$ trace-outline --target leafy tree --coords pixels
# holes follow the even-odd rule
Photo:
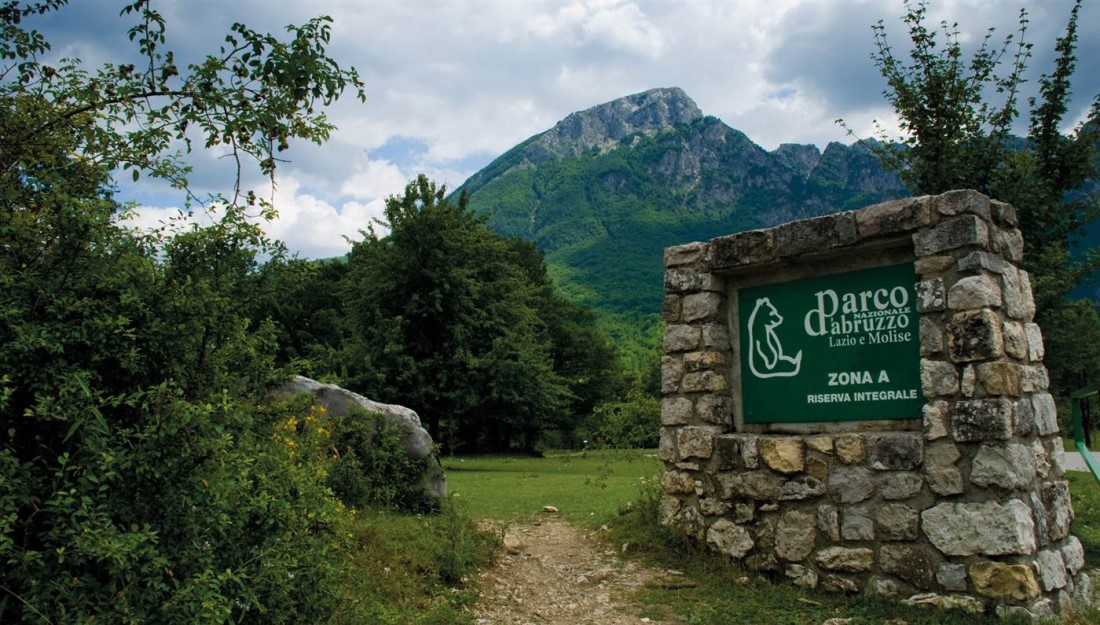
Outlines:
[[[1082,385],[1100,366],[1100,354],[1093,343],[1080,342],[1081,333],[1096,334],[1097,328],[1086,328],[1096,317],[1071,313],[1070,293],[1085,275],[1100,267],[1100,257],[1090,250],[1084,259],[1072,259],[1070,251],[1084,224],[1095,218],[1100,210],[1095,193],[1097,143],[1100,139],[1100,93],[1095,98],[1087,119],[1068,135],[1062,134],[1076,61],[1077,26],[1082,3],[1078,0],[1073,6],[1065,33],[1057,39],[1055,69],[1039,78],[1038,98],[1029,98],[1029,135],[1022,140],[1010,134],[1019,113],[1020,91],[1032,47],[1025,39],[1028,23],[1026,10],[1021,10],[1018,31],[995,45],[992,28],[968,61],[965,57],[957,25],[941,24],[939,31],[925,26],[926,4],[906,2],[905,22],[912,45],[908,61],[894,54],[881,21],[874,28],[877,51],[872,57],[889,85],[885,95],[899,116],[903,136],[895,139],[880,131],[880,141],[869,144],[915,193],[937,194],[955,188],[971,188],[1016,206],[1027,243],[1024,265],[1030,273],[1037,301],[1037,320],[1046,332],[1048,359],[1055,387],[1063,393]],[[1071,318],[1077,321],[1072,327],[1058,321]]]
[[[324,620],[334,604],[328,586],[339,541],[330,529],[338,512],[313,463],[305,463],[293,436],[287,445],[272,444],[283,415],[254,408],[252,401],[275,375],[275,327],[255,318],[284,252],[251,219],[272,207],[239,184],[226,196],[201,199],[219,217],[208,227],[137,234],[122,223],[128,209],[114,200],[116,172],[153,176],[186,190],[189,167],[173,149],[190,149],[192,141],[228,148],[240,176],[250,161],[270,176],[290,138],[324,141],[332,127],[315,108],[329,103],[348,87],[362,91],[358,76],[325,56],[330,27],[324,18],[289,28],[287,41],[234,24],[221,51],[185,68],[177,65],[167,46],[166,22],[143,0],[122,9],[142,62],[88,70],[76,59],[45,63],[51,45],[26,23],[65,7],[61,0],[31,3],[3,0],[0,9],[0,328],[0,621],[48,623],[298,622]]]

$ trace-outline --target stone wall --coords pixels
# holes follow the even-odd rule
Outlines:
[[[666,463],[660,521],[751,567],[780,575],[801,586],[894,596],[909,602],[1024,615],[1062,612],[1092,596],[1082,546],[1069,532],[1072,513],[1054,402],[1050,394],[1028,274],[1018,268],[1024,245],[1013,207],[971,191],[956,191],[933,197],[920,197],[666,249],[661,458]],[[901,259],[912,262],[920,280],[915,289],[920,322],[920,378],[925,401],[922,420],[745,426],[738,414],[740,368],[732,319],[738,289],[746,285]]]

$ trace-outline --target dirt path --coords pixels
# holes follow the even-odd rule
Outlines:
[[[474,608],[479,625],[630,625],[641,623],[668,625],[672,623],[640,617],[641,607],[631,602],[630,597],[646,583],[675,583],[675,572],[650,569],[633,562],[617,558],[614,553],[599,544],[594,536],[574,527],[555,517],[548,517],[532,524],[509,526],[504,536],[505,551],[497,565],[480,573],[478,581],[484,595]]]

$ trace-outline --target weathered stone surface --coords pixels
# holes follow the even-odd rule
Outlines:
[[[831,454],[833,451],[833,439],[831,436],[823,435],[807,437],[806,440],[806,446],[811,450],[825,454]]]
[[[948,308],[955,310],[968,310],[992,307],[1000,307],[1002,303],[1002,296],[1000,284],[988,275],[982,274],[974,276],[970,276],[959,279],[950,289],[948,293]]]
[[[949,433],[950,413],[950,406],[946,401],[940,400],[935,400],[925,404],[923,408],[923,429],[926,440],[931,441],[937,440],[947,436]]]
[[[919,518],[918,512],[910,506],[898,503],[880,505],[875,512],[876,534],[880,541],[901,541],[916,540],[918,536]]]
[[[817,516],[817,528],[832,542],[836,542],[840,540],[841,536],[839,528],[839,517],[837,508],[832,505],[825,504],[817,507],[816,518]]]
[[[851,244],[858,240],[855,219],[851,212],[843,212],[815,218],[796,221],[779,226],[775,229],[776,251],[780,257],[785,257],[817,253],[833,248]]]
[[[870,541],[875,539],[874,526],[869,509],[865,506],[853,506],[844,509],[842,513],[841,536],[845,541]]]
[[[695,492],[695,482],[691,475],[687,473],[679,471],[667,471],[662,478],[662,486],[665,493],[670,495],[683,494],[691,494]]]
[[[677,428],[662,427],[658,451],[658,459],[667,462],[675,461],[681,459],[676,448]]]
[[[988,228],[982,220],[973,215],[964,215],[945,220],[930,229],[918,232],[913,235],[913,239],[916,256],[920,257],[933,255],[941,252],[966,246],[976,246],[984,248],[989,247],[989,235]]]
[[[881,496],[886,500],[900,500],[907,499],[919,493],[923,485],[923,481],[918,473],[902,473],[889,473],[883,478],[881,490]]]
[[[918,282],[915,287],[916,297],[916,304],[918,312],[923,313],[937,312],[945,309],[947,300],[945,287],[942,279],[938,278]]]
[[[963,367],[963,372],[960,381],[960,392],[964,398],[974,398],[977,387],[977,375],[973,365],[967,365]]]
[[[1016,436],[1024,437],[1030,436],[1036,428],[1033,406],[1030,399],[1021,399],[1013,402],[1013,431]]]
[[[680,453],[680,459],[698,458],[705,459],[710,458],[713,453],[715,437],[721,432],[719,428],[708,426],[679,427],[677,435],[677,448]]]
[[[716,371],[699,371],[701,372],[685,373],[681,383],[681,390],[686,393],[725,393],[729,388],[728,381],[724,375]]]
[[[673,324],[681,322],[682,306],[682,299],[680,295],[676,294],[666,294],[663,301],[662,317],[666,324]]]
[[[700,343],[701,331],[698,327],[686,325],[668,325],[665,332],[663,344],[665,353],[674,352],[680,352],[698,349]]]
[[[1004,293],[1004,305],[1005,313],[1011,318],[1030,322],[1035,313],[1035,306],[1028,272],[1013,268],[1003,273],[1002,278]]]
[[[704,395],[696,401],[696,413],[698,418],[704,422],[719,425],[728,425],[732,423],[732,401],[728,396],[714,395]]]
[[[705,537],[706,526],[703,518],[698,509],[690,505],[683,505],[678,498],[670,496],[664,496],[658,510],[658,519],[661,524],[675,529],[701,542]]]
[[[871,576],[868,581],[867,585],[864,592],[868,594],[886,597],[895,597],[900,594],[901,589],[895,581],[877,576]]]
[[[948,339],[948,352],[952,362],[970,362],[998,358],[1003,355],[1003,338],[1001,334],[1001,325],[995,313],[987,309],[959,313],[953,316],[947,325]]]
[[[848,464],[860,463],[865,459],[864,438],[860,435],[856,434],[839,436],[835,440],[835,446],[838,457],[843,463]]]
[[[945,442],[932,445],[926,450],[925,459],[925,471],[931,491],[939,495],[952,495],[962,493],[965,488],[961,473],[954,463],[962,456],[957,447],[953,444]]]
[[[938,569],[936,575],[936,580],[943,586],[945,590],[957,592],[965,592],[967,589],[967,576],[965,564],[943,564]]]
[[[736,234],[710,240],[707,258],[712,271],[716,271],[748,265],[766,264],[777,260],[775,236],[774,229],[741,232]]]
[[[921,525],[930,542],[944,554],[958,556],[981,555],[1030,555],[1036,551],[1035,527],[1030,508],[1019,500],[1011,500],[1004,504],[995,502],[973,503],[941,503],[921,513]]]
[[[1021,388],[1022,392],[1028,393],[1045,392],[1049,387],[1049,379],[1047,369],[1041,364],[1022,367]]]
[[[1085,556],[1083,547],[1077,536],[1069,536],[1061,548],[1064,565],[1072,575],[1077,575],[1083,568],[1085,564]]]
[[[698,372],[715,369],[721,370],[728,362],[728,357],[726,352],[711,350],[692,352],[685,353],[683,357],[684,369],[688,372]]]
[[[727,514],[732,510],[732,506],[728,503],[719,499],[712,497],[699,498],[699,506],[701,513],[705,516],[723,516]]]
[[[678,293],[707,291],[720,292],[724,290],[724,283],[722,279],[715,275],[708,273],[702,273],[691,267],[668,268],[665,273],[665,284],[666,292]]]
[[[684,295],[682,303],[682,320],[688,323],[716,318],[719,314],[722,297],[719,293],[711,292],[703,292]]]
[[[1036,426],[1040,435],[1047,436],[1054,434],[1058,431],[1057,418],[1057,408],[1052,396],[1048,393],[1041,393],[1032,396],[1031,400]]]
[[[678,392],[684,371],[683,360],[680,356],[667,355],[662,357],[661,369],[662,379],[662,393],[669,394]]]
[[[805,475],[792,480],[786,481],[780,486],[779,493],[779,500],[784,501],[801,500],[824,495],[827,491],[827,487],[824,480],[813,476]]]
[[[1036,562],[1038,569],[1040,582],[1044,591],[1048,592],[1066,587],[1068,581],[1067,572],[1061,551],[1057,550],[1041,550],[1038,555]]]
[[[271,394],[273,398],[307,393],[314,396],[314,404],[335,417],[346,416],[356,411],[380,415],[385,422],[398,430],[406,455],[412,460],[425,461],[425,470],[418,476],[416,485],[430,497],[443,498],[447,496],[447,481],[441,465],[434,453],[432,439],[427,430],[423,428],[418,414],[413,410],[404,406],[376,402],[366,397],[332,384],[326,384],[301,376],[295,376],[292,380]]]
[[[787,437],[780,438],[763,438],[759,440],[759,452],[766,465],[772,469],[781,473],[788,474],[798,473],[804,470],[805,465],[804,461],[805,447],[801,438]]]
[[[1011,265],[998,256],[985,251],[974,251],[959,259],[956,268],[960,273],[973,272],[984,270],[993,273],[1000,274],[1011,269]]]
[[[882,471],[913,470],[921,465],[923,458],[923,441],[919,434],[901,433],[897,434],[885,434],[875,435],[870,438],[869,462],[872,468]]]
[[[1008,564],[999,562],[981,561],[970,565],[969,570],[970,576],[976,592],[982,595],[998,599],[1013,599],[1019,601],[1029,600],[1038,597],[1040,593],[1038,581],[1031,567],[1023,564]]]
[[[801,561],[812,552],[815,542],[814,515],[797,511],[790,511],[783,515],[776,529],[775,548],[776,554],[781,558],[788,561]]]
[[[686,425],[692,421],[693,406],[691,400],[683,397],[666,397],[662,399],[661,420],[661,424],[666,426],[681,425]]]
[[[827,570],[841,572],[861,572],[870,570],[874,562],[874,553],[872,549],[866,548],[848,548],[836,546],[824,548],[818,551],[814,559],[821,567]]]
[[[986,487],[995,486],[1008,490],[1024,490],[1032,487],[1036,476],[1034,452],[1024,444],[1010,444],[1000,445],[982,445],[972,462],[971,481],[980,486]]]
[[[859,586],[854,580],[838,575],[830,575],[824,575],[821,587],[831,592],[839,592],[855,594],[859,592]]]
[[[707,545],[719,552],[737,559],[743,558],[755,545],[750,532],[743,527],[737,525],[726,519],[719,519],[707,530],[706,537]]]
[[[876,489],[877,481],[869,470],[861,466],[836,466],[831,473],[828,480],[829,491],[838,497],[841,503],[854,503],[862,501],[870,497]]]
[[[969,214],[976,215],[987,221],[991,219],[991,203],[988,197],[974,190],[951,190],[931,198],[933,210],[941,215],[950,216]]]
[[[932,587],[936,572],[940,566],[942,560],[928,549],[913,545],[884,545],[880,548],[879,563],[884,572],[895,575],[905,581],[920,589],[928,589]]]
[[[1006,440],[1012,436],[1013,404],[1006,398],[993,398],[989,399],[967,400],[956,402],[952,419],[952,433],[955,440],[961,442],[968,442]]]
[[[917,198],[908,198],[890,201],[865,208],[854,213],[858,233],[860,237],[865,238],[907,232],[931,224],[930,202],[927,196]]]
[[[738,473],[723,473],[718,476],[718,481],[724,498],[729,499],[736,497],[760,501],[776,501],[779,497],[779,490],[783,482],[782,478],[769,471],[751,471]]]
[[[1073,600],[1076,606],[1082,607],[1093,605],[1094,601],[1093,585],[1092,580],[1090,575],[1080,572],[1074,585]]]
[[[1038,362],[1043,360],[1045,355],[1045,348],[1040,327],[1034,323],[1029,323],[1024,326],[1028,345],[1028,360],[1032,362]]]
[[[1013,227],[1018,226],[1017,210],[1010,204],[996,200],[991,200],[990,204],[992,216],[995,221],[1002,226]]]
[[[701,326],[703,347],[707,349],[713,349],[727,351],[731,349],[731,343],[728,329],[726,323],[709,323]]]
[[[1051,541],[1059,541],[1069,536],[1069,532],[1073,517],[1073,513],[1070,503],[1070,496],[1067,482],[1061,481],[1047,482],[1042,485],[1040,495],[1046,514],[1046,520],[1048,528],[1048,536]]]
[[[987,363],[979,363],[976,368],[978,381],[988,396],[1003,396],[1018,397],[1021,392],[1021,380],[1022,372],[1020,366],[1010,362],[999,361]]]
[[[1013,263],[1023,260],[1024,241],[1022,234],[1019,230],[1014,228],[1008,230],[1000,228],[994,228],[990,233],[990,247],[996,253],[1000,254]]]
[[[696,263],[702,260],[706,247],[703,243],[696,242],[664,248],[664,267],[671,267]]]
[[[959,609],[974,614],[981,614],[984,610],[984,604],[978,599],[965,595],[941,595],[934,593],[925,593],[912,596],[902,601],[904,605],[935,608],[941,610]]]
[[[945,348],[944,335],[940,324],[930,318],[922,317],[920,321],[919,338],[920,343],[921,355],[926,357],[942,354]]]
[[[953,267],[956,263],[955,256],[949,253],[920,257],[916,259],[914,266],[918,275],[923,277],[934,276],[938,276]],[[942,302],[946,302],[945,296]]]
[[[955,366],[947,362],[937,360],[921,359],[921,381],[922,391],[925,397],[932,398],[951,396],[959,393],[959,377]]]
[[[759,459],[758,445],[759,437],[750,435],[742,437],[740,446],[741,450],[742,461],[745,467],[749,469],[754,469],[758,467]]]
[[[1028,360],[1028,349],[1027,336],[1025,332],[1025,326],[1019,322],[1005,321],[1002,325],[1002,335],[1004,343],[1004,348],[1006,356],[1020,360]]]
[[[817,573],[812,569],[803,565],[793,564],[788,564],[784,570],[785,576],[796,586],[806,588],[816,588],[819,580]]]

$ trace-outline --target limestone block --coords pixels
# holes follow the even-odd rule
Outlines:
[[[880,541],[906,541],[918,539],[919,516],[918,512],[908,505],[899,503],[892,503],[878,506],[875,511],[876,535]]]
[[[1018,322],[1006,321],[1002,325],[1002,333],[1004,344],[1005,355],[1019,360],[1028,360],[1028,342],[1024,324]]]
[[[1045,480],[1051,480],[1056,479],[1061,476],[1051,475],[1051,461],[1046,448],[1041,440],[1036,438],[1031,441],[1030,446],[1032,450],[1035,463],[1037,476]]]
[[[1005,312],[1010,318],[1025,321],[1031,321],[1035,313],[1035,307],[1029,275],[1026,271],[1011,268],[1001,276],[1004,290],[1004,306]]]
[[[1017,500],[1011,500],[1003,505],[994,501],[978,503],[941,503],[921,513],[921,527],[931,543],[943,554],[957,556],[982,555],[1030,555],[1036,552],[1035,525],[1031,510],[1027,505]]]
[[[983,444],[972,462],[971,481],[980,486],[987,487],[994,486],[1008,490],[1024,490],[1032,488],[1036,475],[1035,458],[1032,450],[1027,444],[1009,444],[1000,445]]]
[[[795,586],[812,589],[817,587],[819,580],[817,573],[812,568],[797,564],[788,564],[784,570],[784,574],[791,582]]]
[[[921,257],[915,261],[914,266],[918,275],[924,277],[940,275],[952,268],[956,262],[955,256],[949,253],[944,254]],[[944,296],[941,300],[945,305],[946,299]]]
[[[716,371],[699,371],[701,372],[685,373],[681,385],[682,391],[686,393],[723,393],[729,390],[729,385],[725,375]]]
[[[776,530],[775,547],[776,554],[781,558],[788,561],[800,561],[807,557],[813,550],[815,540],[814,515],[798,511],[788,511],[780,520]]]
[[[834,505],[825,504],[817,507],[816,515],[817,519],[817,528],[832,542],[838,542],[841,538],[839,526],[839,517],[838,510]]]
[[[840,572],[862,572],[870,570],[874,563],[874,551],[869,548],[849,548],[837,546],[830,546],[818,551],[814,559],[823,569]]]
[[[854,213],[858,235],[862,238],[908,232],[929,225],[931,221],[930,199],[927,195],[917,198],[908,198],[890,201],[865,208]]]
[[[1025,393],[1045,392],[1049,387],[1049,380],[1048,373],[1044,365],[1038,364],[1021,367],[1021,390]]]
[[[874,525],[869,508],[865,506],[853,506],[843,509],[842,514],[842,520],[840,530],[843,541],[871,541],[875,539]]]
[[[868,581],[867,585],[864,592],[868,594],[886,597],[895,597],[900,594],[901,589],[897,583],[890,579],[877,576],[871,576]]]
[[[1046,547],[1051,545],[1049,515],[1042,496],[1042,484],[1039,489],[1030,493],[1028,499],[1034,514],[1036,526],[1036,533],[1038,540],[1039,546]]]
[[[677,434],[677,448],[680,453],[680,459],[698,458],[705,459],[710,458],[713,453],[715,438],[720,432],[719,428],[707,426],[689,426],[679,428]]]
[[[940,566],[936,573],[936,580],[943,586],[945,590],[957,592],[965,592],[967,589],[967,576],[965,564],[952,564],[948,563]]]
[[[1066,587],[1068,581],[1067,572],[1061,551],[1053,549],[1039,551],[1036,561],[1041,585],[1044,591],[1048,592]]]
[[[678,323],[681,322],[682,304],[682,299],[680,295],[676,294],[666,294],[663,301],[662,316],[664,321],[668,324]]]
[[[951,416],[950,406],[946,401],[940,400],[935,400],[925,404],[923,408],[923,429],[926,440],[931,441],[941,439],[949,434],[950,414]]]
[[[947,325],[948,343],[948,352],[952,361],[960,363],[994,359],[1003,356],[1003,338],[1001,334],[1001,324],[996,314],[990,310],[984,309],[959,313],[953,316]]]
[[[1017,228],[1010,229],[994,228],[990,234],[989,238],[990,246],[994,252],[1000,254],[1010,261],[1015,262],[1020,262],[1023,258],[1024,242],[1022,234]]]
[[[974,398],[977,386],[977,377],[975,369],[973,365],[967,365],[963,367],[963,372],[960,381],[960,393],[967,398]]]
[[[1040,435],[1045,436],[1051,435],[1058,432],[1057,418],[1057,409],[1053,397],[1048,393],[1040,393],[1032,396],[1031,400],[1037,429]]]
[[[937,360],[921,359],[921,383],[924,396],[930,398],[950,396],[957,394],[959,390],[959,379],[955,366],[947,362]]]
[[[994,308],[1002,306],[1002,294],[1000,284],[988,275],[982,274],[974,276],[970,276],[959,279],[949,290],[947,299],[948,307],[953,310],[968,310],[984,308]]]
[[[667,394],[675,393],[679,391],[684,371],[683,360],[681,356],[675,355],[666,355],[662,357],[661,366],[662,393]]]
[[[928,590],[932,587],[936,572],[940,567],[942,559],[926,547],[921,547],[914,545],[884,545],[880,548],[879,559],[879,565],[884,572],[895,575],[905,581],[920,589]]]
[[[665,426],[684,425],[689,424],[692,419],[693,406],[691,400],[683,397],[666,397],[662,399],[661,420],[661,424]]]
[[[675,512],[668,517],[665,524],[699,541],[703,541],[705,537],[706,526],[703,517],[696,507],[689,505],[679,505]],[[666,500],[671,497],[665,497]]]
[[[723,516],[727,514],[732,510],[732,506],[728,503],[719,499],[712,497],[707,497],[699,499],[699,505],[701,513],[705,516]]]
[[[1013,431],[1016,436],[1024,437],[1029,436],[1035,431],[1036,425],[1033,407],[1030,399],[1021,399],[1013,402]]]
[[[803,471],[805,466],[804,460],[805,446],[801,438],[788,437],[780,438],[764,438],[759,440],[759,452],[766,465],[776,471],[786,474],[791,474]]]
[[[779,489],[779,501],[785,501],[802,500],[823,495],[827,492],[826,482],[822,479],[808,475],[804,475],[792,480],[787,481],[782,484]]]
[[[982,595],[998,599],[1013,599],[1019,601],[1034,599],[1040,595],[1039,585],[1034,572],[1030,566],[1023,564],[1008,564],[999,562],[979,561],[970,565],[969,572],[976,592]]]
[[[922,356],[932,356],[941,354],[944,350],[944,335],[940,324],[927,317],[921,317],[920,324],[919,337]]]
[[[1064,565],[1072,575],[1077,575],[1083,568],[1085,564],[1085,556],[1083,546],[1077,537],[1070,535],[1061,548]]]
[[[719,519],[707,530],[706,537],[707,545],[717,552],[725,554],[737,559],[743,558],[755,545],[750,532],[743,527],[737,525],[726,519]]]
[[[919,474],[915,473],[901,472],[887,474],[882,480],[881,496],[886,500],[900,500],[907,499],[919,493],[923,486],[923,481]]]
[[[877,480],[868,469],[861,466],[837,466],[832,471],[828,480],[829,491],[836,496],[841,503],[856,503],[867,499],[876,491]]]
[[[825,454],[833,454],[833,439],[831,436],[823,435],[818,436],[811,436],[806,439],[806,446],[811,450]]]
[[[1049,540],[1054,541],[1059,541],[1068,537],[1071,523],[1073,519],[1073,513],[1070,503],[1070,496],[1067,482],[1061,481],[1043,483],[1040,494],[1045,511]]]
[[[855,434],[838,436],[835,440],[835,446],[838,457],[843,463],[848,464],[861,463],[865,458],[864,440],[861,435]]]
[[[947,300],[943,280],[939,278],[936,278],[919,282],[915,285],[916,299],[916,304],[918,312],[922,313],[937,312],[945,309]]]
[[[663,348],[666,353],[673,352],[681,352],[694,350],[699,348],[701,336],[701,329],[695,326],[676,324],[666,326],[663,344]]]
[[[972,190],[953,190],[931,197],[933,210],[941,215],[950,216],[969,214],[978,216],[988,222],[991,218],[991,203],[989,198],[982,193]]]
[[[723,323],[709,323],[701,325],[703,347],[707,349],[713,349],[727,352],[731,349],[731,345],[729,333],[727,326]]]
[[[696,400],[696,412],[699,419],[704,422],[709,423],[728,426],[732,423],[732,400],[726,396],[710,394],[712,395],[704,395]]]
[[[770,471],[762,470],[745,472],[719,474],[718,479],[723,498],[729,499],[740,498],[761,501],[778,501],[780,489],[783,483],[782,478]]]
[[[956,268],[960,273],[973,272],[977,272],[982,270],[997,274],[1001,274],[1013,268],[1000,257],[985,251],[978,250],[970,253],[959,259]]]
[[[688,323],[718,318],[723,298],[721,294],[713,292],[704,292],[685,295],[682,302],[682,320]]]
[[[662,427],[658,451],[658,459],[667,462],[671,462],[679,460],[680,456],[676,448],[677,428]]]
[[[806,471],[808,475],[822,481],[827,480],[830,470],[830,463],[819,458],[811,458],[806,459]]]
[[[755,506],[751,503],[736,503],[734,506],[734,518],[737,523],[749,523],[755,518]]]
[[[842,212],[809,219],[800,220],[784,224],[775,228],[776,250],[780,257],[786,257],[817,253],[833,248],[851,244],[857,240],[857,231],[854,215],[850,212]]]
[[[1001,440],[1006,440],[1012,436],[1013,403],[1005,398],[991,398],[989,399],[966,400],[955,403],[952,419],[952,434],[955,440],[961,442],[971,442]]]
[[[662,481],[662,485],[664,493],[670,495],[687,494],[691,494],[695,492],[695,482],[691,475],[687,473],[679,471],[667,471],[664,475]]]
[[[706,247],[704,243],[696,242],[664,248],[664,267],[672,267],[696,263],[702,260]]]
[[[766,264],[777,260],[775,235],[775,231],[771,229],[744,232],[711,240],[706,258],[712,271],[716,271],[748,265],[757,265]]]
[[[869,462],[872,468],[882,471],[912,470],[919,467],[923,460],[923,442],[920,434],[913,433],[876,434],[870,437]]]
[[[1004,226],[1013,227],[1018,226],[1017,210],[1010,204],[995,200],[991,200],[991,210],[993,219],[999,224]]]
[[[754,469],[758,467],[759,457],[758,447],[759,437],[755,436],[744,436],[741,441],[741,450],[742,462],[745,467],[749,469]]]
[[[962,610],[976,615],[984,612],[985,606],[979,599],[966,595],[942,595],[934,593],[924,593],[922,594],[914,595],[902,601],[904,605],[924,607],[931,607],[941,610]]]
[[[821,587],[831,592],[840,592],[854,594],[859,592],[859,586],[854,580],[838,575],[825,575],[821,584]]]
[[[931,445],[925,452],[925,472],[931,491],[939,495],[952,495],[962,493],[965,488],[961,473],[954,463],[962,456],[957,447],[953,444],[947,442]]]
[[[1043,360],[1045,355],[1045,351],[1044,344],[1040,327],[1034,323],[1029,323],[1024,326],[1027,339],[1028,349],[1028,360],[1032,362],[1039,362]]]
[[[913,235],[914,248],[917,257],[929,256],[950,250],[966,246],[989,247],[989,232],[986,223],[974,215],[964,215],[945,220],[930,229],[918,232]]]
[[[976,368],[978,381],[982,386],[986,394],[990,396],[1003,396],[1018,397],[1021,392],[1022,369],[1018,364],[1002,361],[979,363]]]
[[[1074,588],[1073,596],[1073,600],[1078,607],[1090,606],[1093,605],[1093,586],[1091,576],[1084,573],[1080,573],[1077,578]]]
[[[667,269],[665,273],[665,284],[666,292],[678,293],[707,291],[720,292],[724,291],[724,283],[722,279],[715,275],[708,273],[703,273],[692,267],[678,267]]]
[[[699,372],[707,370],[719,370],[728,364],[728,358],[726,352],[712,350],[704,350],[706,351],[690,352],[684,354],[683,359],[685,372]]]

